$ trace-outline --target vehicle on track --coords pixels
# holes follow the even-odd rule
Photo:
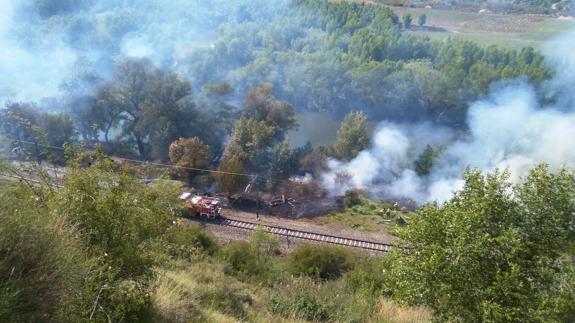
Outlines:
[[[206,196],[195,195],[191,193],[183,193],[180,197],[180,199],[185,201],[185,206],[186,212],[189,216],[196,217],[205,217],[209,219],[215,219],[221,217],[221,212],[222,206],[221,202],[218,198]]]

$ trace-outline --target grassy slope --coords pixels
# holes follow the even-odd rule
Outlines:
[[[432,313],[424,307],[401,305],[388,298],[382,297],[371,299],[359,291],[354,293],[350,290],[345,277],[329,281],[317,282],[305,277],[295,277],[280,269],[276,271],[277,282],[270,285],[238,281],[235,277],[224,274],[224,265],[214,258],[202,260],[196,260],[193,264],[179,263],[179,269],[163,270],[158,271],[151,296],[158,316],[155,318],[160,321],[186,322],[237,322],[238,317],[247,322],[307,322],[294,314],[292,318],[270,313],[267,306],[271,298],[279,295],[293,299],[296,304],[307,303],[299,310],[304,312],[317,307],[337,304],[348,311],[340,312],[341,317],[331,317],[335,322],[345,322],[352,318],[370,322],[401,323],[432,322]],[[273,261],[281,267],[284,260],[280,257]],[[308,302],[310,297],[320,302],[306,303],[305,298]]]

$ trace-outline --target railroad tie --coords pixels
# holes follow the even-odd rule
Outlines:
[[[386,244],[341,237],[327,235],[311,232],[299,231],[281,227],[267,226],[263,225],[264,230],[272,234],[301,239],[346,246],[367,249],[384,252],[387,252],[391,250],[391,246]],[[255,230],[258,226],[258,224],[249,222],[227,219],[225,219],[219,224],[249,230]]]

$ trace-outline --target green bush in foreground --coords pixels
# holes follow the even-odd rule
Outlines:
[[[294,317],[310,321],[327,321],[330,317],[332,310],[312,293],[306,293],[295,297],[285,297],[277,296],[270,299],[267,305],[267,309],[273,314],[276,314],[287,317]]]
[[[95,262],[89,258],[75,228],[64,219],[50,214],[32,194],[29,189],[22,186],[9,186],[0,190],[0,265],[0,322],[76,321],[87,309],[84,297],[90,292],[84,288],[84,283],[94,278],[92,267]]]
[[[199,225],[195,224],[190,225],[185,224],[170,227],[163,236],[163,237],[160,243],[165,252],[173,258],[183,260],[185,259],[190,260],[192,256],[199,253],[203,253],[207,255],[214,255],[219,249],[217,242],[207,231],[202,229]]]
[[[223,252],[223,257],[227,265],[225,271],[228,274],[234,275],[243,281],[252,280],[267,281],[273,278],[274,273],[273,264],[273,256],[279,254],[277,249],[278,243],[277,239],[261,230],[256,230],[252,235],[249,242],[241,242],[230,244]]]
[[[294,250],[288,257],[288,268],[290,272],[295,275],[304,275],[319,279],[331,279],[340,277],[344,273],[353,267],[355,255],[352,251],[343,248],[312,245],[303,245]]]
[[[563,305],[575,302],[574,293],[566,291],[573,284],[566,284],[565,278],[573,267],[573,246],[575,242],[575,227],[572,222],[575,206],[575,176],[571,171],[563,170],[551,174],[546,166],[539,166],[531,171],[522,184],[510,184],[507,173],[497,172],[483,176],[479,171],[469,171],[464,175],[465,186],[449,201],[442,205],[434,204],[426,206],[412,216],[406,226],[397,231],[410,248],[396,251],[388,260],[391,269],[384,273],[396,298],[412,304],[417,303],[430,306],[443,321],[458,320],[469,322],[562,322],[565,317],[575,318],[575,307]]]

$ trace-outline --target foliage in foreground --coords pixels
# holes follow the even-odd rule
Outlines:
[[[575,317],[575,291],[572,280],[574,264],[573,249],[575,234],[574,218],[575,202],[575,175],[566,169],[551,174],[546,166],[539,166],[531,171],[522,184],[509,184],[507,173],[498,171],[484,176],[478,171],[468,171],[464,177],[466,186],[444,205],[432,204],[425,207],[410,219],[407,226],[398,230],[407,247],[389,258],[390,267],[386,274],[390,276],[391,290],[396,298],[411,304],[418,303],[429,305],[442,320],[461,320],[467,322],[565,322]]]
[[[165,183],[146,185],[137,180],[128,172],[101,156],[90,168],[73,167],[64,180],[65,188],[59,189],[41,184],[13,183],[0,188],[0,300],[0,321],[27,321],[202,322],[264,321],[397,322],[427,322],[433,319],[427,308],[434,309],[436,320],[475,322],[567,322],[575,315],[574,229],[573,225],[575,177],[569,170],[550,173],[544,165],[534,169],[522,184],[510,184],[505,173],[497,172],[487,175],[471,170],[465,176],[466,186],[444,205],[431,204],[412,215],[406,226],[397,229],[407,247],[384,258],[363,256],[344,249],[320,246],[300,246],[287,257],[278,254],[278,240],[258,230],[248,242],[220,245],[203,229],[174,220],[177,188]],[[389,296],[408,304],[398,306]]]
[[[72,321],[78,318],[75,311],[87,310],[83,305],[85,294],[84,285],[94,279],[94,261],[86,255],[82,242],[79,237],[77,229],[66,219],[50,212],[44,212],[42,203],[35,199],[25,187],[11,187],[0,191],[0,199],[2,206],[0,210],[0,321],[9,322],[30,322],[42,320],[65,321]]]

